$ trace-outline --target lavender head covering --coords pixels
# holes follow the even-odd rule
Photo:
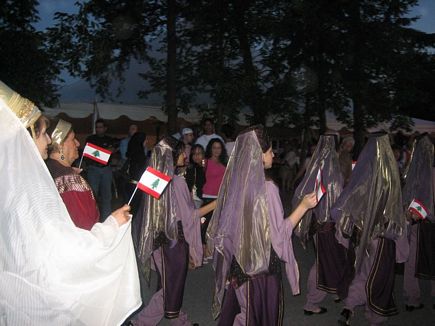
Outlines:
[[[405,176],[405,184],[402,191],[404,207],[406,211],[413,199],[416,199],[423,204],[428,211],[428,215],[427,218],[433,222],[435,222],[433,195],[434,190],[432,182],[434,147],[427,134],[413,144],[413,149],[409,166]]]
[[[404,232],[405,220],[402,208],[402,198],[399,171],[389,141],[388,135],[377,135],[371,136],[359,156],[349,182],[336,202],[331,209],[331,217],[337,224],[338,238],[343,237],[347,238],[351,236],[355,227],[359,230],[360,239],[356,253],[355,267],[358,272],[370,241],[382,236],[390,238],[394,240]]]
[[[153,250],[153,244],[154,240],[160,232],[164,232],[168,238],[173,240],[177,239],[177,223],[176,218],[172,183],[171,182],[158,200],[147,194],[143,195],[142,214],[135,218],[142,218],[137,248],[137,255],[141,265],[140,267],[145,275],[146,279],[149,279],[150,271],[150,257]],[[161,172],[170,176],[174,176],[174,165],[172,153],[172,149],[169,145],[167,139],[163,139],[153,148],[149,164],[149,166]]]
[[[251,276],[268,271],[271,246],[268,205],[266,199],[266,183],[262,155],[263,153],[255,132],[250,131],[237,136],[234,149],[229,161],[220,189],[217,204],[207,232],[207,244],[215,249],[214,267],[215,271],[215,288],[212,311],[215,318],[219,315],[228,274],[233,255],[245,273]]]
[[[293,207],[297,206],[306,194],[313,192],[315,187],[315,182],[319,169],[322,169],[322,182],[326,188],[326,192],[315,208],[308,210],[304,217],[298,224],[295,229],[295,233],[301,240],[303,245],[305,246],[308,236],[309,229],[312,221],[312,216],[313,212],[318,223],[322,223],[330,221],[330,213],[331,207],[339,197],[343,188],[343,179],[339,164],[338,156],[336,150],[335,137],[331,135],[320,136],[319,141],[307,168],[304,177],[295,191],[292,201]]]

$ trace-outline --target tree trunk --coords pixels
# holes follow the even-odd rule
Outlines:
[[[266,110],[261,103],[261,93],[262,93],[257,84],[258,76],[254,65],[249,41],[244,19],[245,19],[245,10],[243,2],[236,1],[236,9],[237,13],[236,22],[237,33],[245,72],[245,79],[248,84],[247,89],[247,93],[245,96],[245,101],[251,108],[254,114],[252,122],[256,124],[259,123],[265,125],[266,121]]]
[[[352,101],[353,101],[353,124],[355,144],[353,151],[354,159],[358,156],[364,145],[364,136],[366,131],[365,112],[362,101],[363,71],[361,36],[362,33],[361,28],[361,18],[359,1],[353,1],[351,9],[351,29],[353,45],[353,61],[351,65],[350,85]]]
[[[177,48],[176,41],[176,23],[177,11],[176,7],[177,5],[176,0],[168,0],[167,17],[167,87],[166,102],[168,118],[168,133],[171,134],[177,131],[177,116],[178,116],[176,92],[176,52]]]

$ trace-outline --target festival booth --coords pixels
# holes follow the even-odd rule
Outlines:
[[[61,103],[57,108],[44,108],[44,114],[51,118],[61,118],[71,122],[79,140],[83,144],[84,139],[89,135],[93,133],[93,125],[96,118],[100,118],[104,119],[108,127],[108,134],[118,138],[125,137],[130,124],[137,124],[140,130],[153,137],[155,141],[161,137],[166,133],[166,126],[167,116],[160,106],[151,106],[140,104],[130,104],[79,102],[72,102],[70,103]],[[281,148],[280,142],[301,136],[301,132],[292,126],[288,128],[279,127],[274,129],[274,123],[278,120],[276,116],[269,116],[266,123],[270,134],[274,142],[274,147]],[[186,127],[198,128],[203,114],[193,107],[188,114],[180,112],[178,115],[178,124],[179,128]],[[418,119],[412,119],[414,124],[410,133],[417,132],[427,132],[435,136],[435,121],[430,121]],[[327,120],[327,128],[335,131],[348,130],[346,125],[338,121],[333,113],[327,112],[326,116]],[[246,117],[247,111],[239,114],[237,123],[239,130],[249,125]],[[388,123],[382,123],[368,131],[384,130],[388,131],[390,126]]]

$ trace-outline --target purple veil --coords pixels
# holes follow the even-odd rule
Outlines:
[[[160,232],[164,232],[169,239],[177,240],[177,224],[172,183],[171,182],[158,200],[147,194],[143,195],[141,210],[136,218],[139,219],[138,224],[140,224],[138,241],[136,251],[140,263],[140,267],[144,274],[146,279],[149,280],[150,270],[150,257],[153,250],[153,246],[154,240]],[[170,176],[174,176],[174,166],[172,153],[172,149],[163,138],[153,149],[149,163],[149,166],[161,172]]]
[[[234,149],[229,161],[220,189],[217,204],[207,232],[207,244],[215,250],[214,264],[215,274],[215,287],[212,311],[215,318],[219,315],[228,274],[233,255],[246,274],[254,275],[268,271],[271,246],[269,215],[266,198],[266,182],[262,157],[263,153],[254,130],[239,135],[236,140]]]
[[[408,169],[405,175],[405,184],[402,191],[404,208],[406,211],[414,198],[418,200],[428,209],[428,214],[427,218],[433,222],[435,222],[433,195],[434,190],[433,187],[432,180],[434,153],[434,147],[431,141],[427,135],[426,135],[414,143],[411,159]]]
[[[322,182],[326,188],[326,192],[316,207],[308,211],[295,228],[295,233],[300,239],[304,247],[308,238],[308,234],[312,220],[313,212],[318,223],[323,223],[330,220],[330,213],[331,207],[339,197],[343,188],[343,177],[340,171],[340,167],[336,147],[334,135],[325,135],[320,137],[319,141],[307,168],[304,177],[295,191],[292,201],[293,208],[297,206],[306,194],[313,192],[316,178],[320,167],[322,170]]]
[[[358,272],[363,258],[367,253],[367,248],[370,242],[378,237],[385,236],[394,240],[404,232],[405,222],[402,206],[402,197],[399,170],[390,145],[388,135],[381,135],[371,135],[358,158],[357,163],[353,171],[348,185],[344,188],[342,193],[331,209],[331,216],[337,225],[338,238],[350,238],[355,226],[360,235],[360,240],[357,245],[355,267]]]

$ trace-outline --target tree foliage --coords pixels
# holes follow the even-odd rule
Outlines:
[[[142,91],[140,96],[146,96],[153,92],[159,92],[164,96],[170,129],[174,129],[178,111],[197,105],[207,112],[212,108],[219,124],[233,119],[241,109],[250,109],[250,122],[263,124],[271,113],[279,115],[282,123],[291,123],[304,129],[316,124],[323,132],[326,128],[326,111],[332,111],[342,121],[355,129],[358,143],[362,143],[363,131],[377,122],[386,121],[406,122],[403,116],[410,113],[418,113],[417,107],[433,105],[433,93],[429,90],[435,79],[433,55],[429,49],[434,47],[434,36],[411,29],[410,24],[417,18],[409,17],[409,10],[417,4],[417,0],[374,1],[370,0],[299,0],[197,1],[174,0],[134,1],[89,0],[79,4],[79,13],[72,15],[58,13],[56,26],[50,30],[56,54],[62,52],[66,69],[92,82],[100,94],[106,94],[112,78],[122,79],[131,59],[147,62],[149,70],[138,72],[151,86]]]
[[[58,98],[56,82],[59,80],[58,76],[60,72],[55,55],[49,52],[47,41],[44,32],[36,31],[33,24],[39,21],[36,7],[39,3],[35,0],[29,0],[15,1],[9,0],[3,1],[0,7],[0,45],[0,56],[2,59],[0,65],[0,79],[16,91],[38,104],[54,105]]]

